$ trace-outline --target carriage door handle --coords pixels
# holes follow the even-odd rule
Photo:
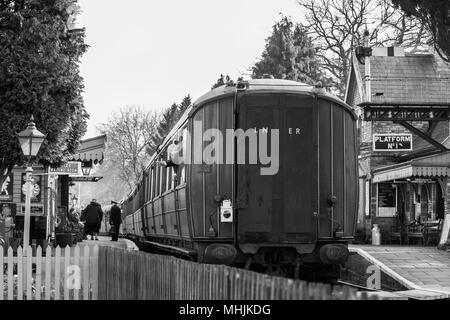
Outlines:
[[[327,199],[327,202],[330,207],[333,207],[337,201],[337,197],[334,195],[329,195]]]

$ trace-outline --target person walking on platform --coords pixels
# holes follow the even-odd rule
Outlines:
[[[91,240],[98,240],[97,234],[98,234],[100,228],[101,222],[103,216],[103,212],[100,205],[96,201],[96,199],[92,199],[91,203],[83,210],[82,215],[85,222],[85,228],[86,234],[91,236]]]
[[[112,232],[111,237],[112,235],[112,241],[118,241],[118,237],[119,233],[120,225],[122,223],[121,214],[121,209],[117,206],[117,202],[115,201],[111,201],[112,206],[110,210],[109,222],[112,227]]]

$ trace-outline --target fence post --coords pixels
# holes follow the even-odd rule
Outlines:
[[[63,285],[64,291],[64,300],[69,300],[69,292],[68,283],[67,283],[69,275],[67,273],[69,268],[70,262],[71,247],[68,244],[64,249],[64,273],[63,271],[64,277]]]
[[[37,300],[41,300],[41,275],[42,271],[41,264],[42,250],[41,246],[38,246],[36,252],[36,288],[35,299]]]
[[[93,300],[97,300],[98,298],[98,271],[99,273],[98,266],[98,257],[99,249],[98,245],[95,245],[94,248],[93,253],[93,257],[92,266],[94,267],[93,278],[91,283],[93,287],[93,291],[92,298]]]
[[[50,300],[51,298],[51,268],[52,270],[51,264],[52,252],[52,248],[48,245],[46,249],[45,266],[45,300]]]
[[[17,282],[18,280],[17,289],[17,299],[19,300],[23,300],[23,280],[24,276],[23,267],[23,253],[22,248],[20,245],[17,250],[17,273],[18,277]]]
[[[60,273],[61,253],[61,248],[58,246],[57,245],[55,252],[55,295],[54,299],[56,300],[60,300]]]
[[[106,260],[105,261],[106,255],[105,256],[106,247],[101,246],[99,249],[98,269],[103,271],[99,274],[98,281],[99,281],[98,288],[98,299],[101,300],[105,300],[105,287],[106,283],[105,274],[107,273]]]
[[[79,271],[80,271],[79,275],[81,278],[81,274],[80,257],[80,247],[77,245],[74,250],[74,265],[77,266]],[[74,299],[75,300],[79,300],[79,288],[77,287],[75,287],[73,291]],[[81,284],[81,279],[82,278],[78,279],[80,286]]]
[[[32,247],[28,245],[26,251],[26,299],[29,300],[33,300],[32,293],[32,289],[31,291],[33,281],[32,274],[32,262],[33,254]]]
[[[82,283],[83,291],[83,300],[89,300],[90,298],[89,282],[90,278],[89,269],[89,246],[85,244],[84,248],[83,257],[83,269],[82,273],[83,277],[83,285]]]
[[[7,251],[8,258],[8,300],[13,300],[13,287],[14,289],[13,273],[14,266],[13,259],[13,251],[12,247],[9,247]]]

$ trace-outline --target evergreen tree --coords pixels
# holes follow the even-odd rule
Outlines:
[[[168,108],[162,112],[159,122],[156,129],[156,134],[152,138],[149,144],[148,152],[151,153],[155,152],[157,147],[161,144],[164,139],[171,130],[176,123],[181,117],[184,112],[191,104],[191,99],[190,95],[186,95],[183,99],[179,104],[174,103]]]
[[[326,82],[321,73],[316,57],[316,51],[312,42],[308,36],[307,31],[301,24],[293,23],[288,17],[282,17],[282,19],[273,26],[273,30],[271,35],[266,41],[266,45],[261,60],[256,63],[252,69],[252,78],[261,78],[266,74],[271,75],[277,78],[293,80],[310,84],[314,84],[318,81]]]
[[[427,28],[432,35],[435,47],[442,58],[448,62],[450,62],[450,0],[435,0],[431,1],[421,0],[391,0],[395,5],[400,7],[406,14],[408,16],[412,16],[418,18]]]
[[[14,165],[22,165],[25,160],[18,142],[16,133],[25,129],[32,114],[38,130],[48,135],[38,155],[38,159],[42,164],[59,165],[65,161],[77,150],[80,139],[86,131],[88,115],[85,110],[81,94],[83,90],[83,82],[78,66],[80,57],[88,49],[84,41],[84,29],[71,29],[74,22],[74,16],[77,11],[76,0],[24,0],[20,1],[0,0],[0,186]]]

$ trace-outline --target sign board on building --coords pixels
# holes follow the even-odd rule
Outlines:
[[[412,142],[412,134],[373,134],[373,151],[413,151]]]
[[[30,216],[44,216],[44,206],[42,205],[31,205],[30,210]],[[17,213],[17,215],[22,216],[26,215],[25,214],[25,205],[23,205],[22,204],[20,213]]]
[[[75,161],[69,161],[64,165],[60,167],[54,168],[49,167],[49,172],[50,174],[61,175],[67,175],[75,177],[79,176],[83,176],[82,170],[81,167],[81,162]]]
[[[415,183],[426,183],[433,184],[436,182],[434,181],[430,178],[414,178],[414,180],[410,182]]]

